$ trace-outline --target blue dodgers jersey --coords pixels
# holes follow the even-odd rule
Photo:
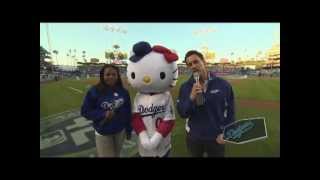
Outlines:
[[[190,96],[191,91],[194,81],[193,77],[192,77],[180,87],[179,97],[177,101],[177,108],[178,112],[182,118],[186,118],[186,130],[189,134],[192,139],[201,140],[206,140],[210,141],[215,139],[219,134],[223,132],[224,126],[234,121],[234,97],[232,88],[230,84],[225,80],[221,78],[215,76],[211,73],[209,73],[209,78],[207,86],[206,92],[203,93],[205,100],[204,106],[197,107],[195,103],[191,101]]]
[[[125,89],[121,88],[116,88],[114,91],[109,89],[107,91],[104,95],[100,95],[95,87],[91,87],[85,98],[82,108],[81,114],[88,119],[93,121],[93,125],[95,129],[98,133],[103,135],[106,134],[111,134],[116,133],[120,131],[126,127],[127,132],[131,132],[132,128],[131,127],[131,105],[129,93]],[[101,126],[100,123],[105,117],[106,110],[114,111],[114,115],[111,121]]]

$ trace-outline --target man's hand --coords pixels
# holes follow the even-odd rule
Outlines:
[[[200,83],[194,83],[192,89],[190,96],[191,100],[194,101],[197,95],[197,94],[202,93],[202,87]]]
[[[225,144],[225,141],[223,139],[223,134],[219,134],[216,139],[216,142],[219,144]]]

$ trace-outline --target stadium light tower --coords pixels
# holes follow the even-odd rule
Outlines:
[[[52,50],[51,45],[50,37],[49,32],[49,26],[47,22],[46,24],[46,28],[47,38],[49,50],[50,54]]]
[[[273,33],[273,35],[274,41],[273,39],[273,44],[280,44],[280,30],[277,26],[277,29],[276,27]]]
[[[52,54],[52,47],[50,38],[49,29],[49,25],[50,24],[46,23],[46,32],[47,36],[48,46],[50,54]]]
[[[57,50],[52,50],[52,42],[50,36],[49,29],[49,25],[50,24],[46,23],[46,30],[48,45],[49,51],[51,54],[55,54],[56,57],[54,62],[54,59],[52,62],[58,67],[59,67],[59,63],[57,58],[58,52]]]
[[[121,34],[125,35],[127,34],[127,30],[124,28],[114,24],[107,24],[104,26],[104,30],[108,32],[111,32],[117,34]],[[114,38],[115,40],[115,36],[111,36],[113,37],[112,43],[110,47],[111,47],[116,44]],[[108,41],[107,43],[107,47],[106,50],[109,46],[108,45]]]
[[[198,29],[194,31],[193,30],[193,34],[195,37],[199,37],[201,38],[203,37],[204,39],[202,47],[206,47],[208,46],[207,39],[209,34],[213,32],[216,32],[216,30],[212,28],[205,28],[203,29]]]

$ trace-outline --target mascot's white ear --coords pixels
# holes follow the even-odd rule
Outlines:
[[[134,56],[136,54],[132,51],[130,51],[129,57]]]
[[[174,67],[174,72],[172,73],[174,73],[173,77],[173,81],[170,85],[170,87],[172,87],[176,86],[176,85],[178,78],[178,73],[179,75],[177,64],[174,65],[175,69]]]

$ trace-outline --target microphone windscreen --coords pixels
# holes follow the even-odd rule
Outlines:
[[[194,80],[198,83],[199,81],[199,73],[198,72],[194,72],[193,75]]]

